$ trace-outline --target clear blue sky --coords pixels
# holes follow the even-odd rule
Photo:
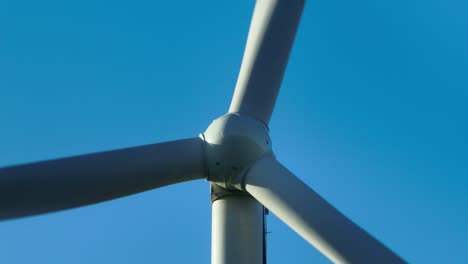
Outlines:
[[[271,134],[278,159],[344,213],[412,263],[466,263],[468,238],[468,103],[468,3],[461,0],[329,1],[308,1],[271,124]],[[237,76],[254,1],[105,1],[2,0],[0,4],[0,166],[197,136],[214,119],[227,111]],[[210,259],[210,237],[211,215],[208,183],[201,181],[172,186],[101,204],[54,214],[0,223],[0,263],[16,264],[37,263],[208,263]],[[271,214],[268,218],[268,263],[329,263],[326,259]]]

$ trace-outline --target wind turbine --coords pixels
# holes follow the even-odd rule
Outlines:
[[[198,137],[168,142],[8,167],[0,169],[0,219],[4,220],[50,212],[92,204],[156,188],[191,180],[205,179],[211,182],[212,215],[212,263],[264,263],[264,206],[278,217],[331,260],[337,263],[405,263],[402,259],[338,211],[280,163],[274,156],[268,125],[278,93],[304,4],[304,0],[257,0],[250,28],[243,60],[233,98],[228,113],[218,118]]]

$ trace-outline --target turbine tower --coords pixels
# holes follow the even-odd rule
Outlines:
[[[264,219],[264,206],[335,263],[406,263],[401,258],[337,210],[286,168],[275,157],[269,132],[269,124],[304,5],[304,0],[257,0],[255,6],[244,55],[233,97],[228,112],[212,122],[205,132],[196,137],[168,142],[7,167],[0,169],[0,221],[68,209],[105,201],[185,181],[204,179],[210,181],[212,208],[212,264],[260,264],[265,262]]]

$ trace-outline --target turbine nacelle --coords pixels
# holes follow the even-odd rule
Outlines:
[[[242,176],[245,174],[249,167],[266,154],[272,154],[272,144],[269,135],[269,128],[261,121],[247,114],[237,113],[228,113],[216,119],[210,124],[205,133],[200,135],[205,143],[205,157],[207,172],[207,179],[212,182],[226,189],[235,190],[242,190]]]

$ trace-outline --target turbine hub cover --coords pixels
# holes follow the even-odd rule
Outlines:
[[[245,114],[235,113],[228,113],[213,121],[207,129],[201,136],[205,142],[205,155],[208,172],[207,179],[226,189],[235,189],[240,190],[242,176],[252,164],[264,155],[272,153],[272,144],[269,135],[269,129],[263,122],[255,118]]]

